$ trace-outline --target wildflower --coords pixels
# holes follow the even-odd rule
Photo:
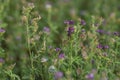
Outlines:
[[[48,71],[52,73],[56,72],[56,69],[54,65],[51,65],[48,70]]]
[[[85,32],[85,29],[82,29],[81,32]]]
[[[4,33],[6,31],[4,29],[0,28],[0,33]]]
[[[86,74],[86,79],[90,80],[94,80],[94,75],[95,74],[91,73],[87,75]]]
[[[119,32],[113,32],[113,35],[118,36],[120,35]]]
[[[106,45],[102,48],[107,49],[110,47],[107,45]]]
[[[62,50],[60,48],[56,48],[55,51],[58,52]]]
[[[59,54],[59,58],[61,59],[65,58],[65,54],[64,53],[60,53],[62,54]]]
[[[59,71],[54,74],[55,80],[58,80],[62,78],[63,77],[63,73]]]
[[[2,58],[0,58],[0,63],[3,63],[4,61],[4,59]]]
[[[73,25],[74,23],[74,21],[72,20],[65,20],[64,23],[66,24]]]
[[[99,45],[98,43],[97,48],[102,49],[103,49],[103,47],[100,43]]]
[[[103,30],[98,29],[98,30],[95,31],[99,33],[101,34],[104,34],[106,32]]]
[[[50,31],[49,27],[45,27],[44,26],[43,31],[48,34],[50,33]]]
[[[72,36],[71,35],[74,31],[74,27],[69,27],[67,33],[68,31],[68,36]]]
[[[83,19],[82,21],[81,19],[80,24],[84,26],[85,24],[86,26],[86,23]]]
[[[43,57],[42,59],[41,57],[41,62],[47,62],[48,60],[48,58],[47,57]]]
[[[103,56],[106,57],[107,55],[106,51],[105,53],[104,51]]]
[[[52,8],[52,4],[49,2],[48,1],[45,5],[46,10],[47,9],[51,9]]]

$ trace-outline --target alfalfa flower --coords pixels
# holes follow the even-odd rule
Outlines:
[[[74,27],[68,27],[67,33],[68,31],[67,35],[70,36],[71,36],[71,35],[74,31],[75,30]]]
[[[61,51],[61,48],[55,48],[56,53],[57,52]]]
[[[43,63],[48,61],[48,58],[46,57],[42,57],[41,60],[42,64]]]
[[[113,32],[113,35],[118,36],[120,35],[120,33],[118,32]]]
[[[50,32],[50,28],[48,27],[44,27],[43,30],[43,32],[49,34]]]
[[[110,47],[107,45],[106,45],[102,48],[107,49]]]
[[[1,67],[4,62],[4,59],[2,58],[0,58],[0,65]]]
[[[94,74],[92,73],[87,74],[85,77],[87,80],[94,80]]]
[[[99,44],[98,43],[97,48],[102,49],[103,49],[103,45],[101,44]]]
[[[59,59],[64,59],[65,58],[65,54],[64,53],[60,53],[59,55]]]
[[[4,59],[2,58],[0,58],[0,63],[3,63],[4,61]]]
[[[4,33],[6,31],[4,29],[0,28],[0,33]]]
[[[65,24],[73,25],[74,23],[74,21],[72,20],[65,20],[64,23]]]
[[[80,23],[80,25],[84,25],[82,26],[86,25],[86,22],[83,20],[81,20]]]
[[[98,32],[100,34],[104,34],[106,32],[103,30],[99,29],[95,31]]]
[[[50,73],[55,73],[56,71],[56,69],[54,65],[51,65],[48,70]]]
[[[57,73],[56,71],[54,75],[55,79],[56,80],[58,80],[62,78],[63,76],[63,72],[59,71]]]

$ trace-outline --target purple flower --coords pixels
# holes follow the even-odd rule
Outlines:
[[[64,53],[60,53],[59,56],[60,60],[61,59],[65,58],[65,54]]]
[[[100,43],[99,45],[98,43],[97,48],[102,49],[103,49],[103,47]]]
[[[44,27],[43,30],[45,33],[49,33],[50,31],[49,27]]]
[[[87,75],[86,74],[86,78],[89,80],[94,80],[94,75],[95,74],[91,73]]]
[[[102,48],[107,49],[110,47],[107,45],[106,45]]]
[[[101,34],[104,34],[106,32],[103,30],[97,29],[99,30],[95,31]]]
[[[63,73],[59,71],[60,72],[57,72],[54,74],[55,80],[61,79],[63,77]]]
[[[2,58],[0,58],[0,63],[3,63],[4,61],[4,59]]]
[[[73,25],[74,23],[74,21],[72,20],[65,20],[64,23],[66,24]]]
[[[86,23],[83,19],[82,21],[81,19],[80,24],[84,26],[85,24],[86,26]]]
[[[85,32],[85,29],[82,29],[81,32]]]
[[[5,32],[5,30],[1,28],[0,27],[0,31],[1,33]]]
[[[59,48],[56,48],[55,51],[58,52],[62,49]]]
[[[68,31],[68,36],[72,36],[71,35],[74,31],[74,27],[69,27],[67,33]]]
[[[120,33],[118,32],[113,32],[113,35],[118,36],[120,35]]]

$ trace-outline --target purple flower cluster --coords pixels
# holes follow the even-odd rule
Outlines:
[[[62,78],[63,76],[63,72],[57,71],[59,72],[57,72],[54,74],[55,80],[58,80]]]
[[[94,80],[94,74],[92,73],[88,73],[90,74],[86,75],[86,79],[89,80]]]
[[[95,31],[99,33],[101,34],[104,34],[106,32],[103,30],[99,29]]]
[[[59,55],[59,59],[64,59],[65,58],[65,54],[64,53],[60,53]]]
[[[110,47],[107,45],[98,44],[97,47],[97,48],[102,49],[108,49]]]
[[[57,52],[61,51],[61,48],[55,48],[56,53]]]
[[[0,63],[3,63],[4,61],[4,59],[2,58],[0,58]]]
[[[45,33],[49,34],[50,32],[50,28],[48,27],[44,27],[43,30]]]
[[[6,32],[5,31],[5,30],[1,28],[0,29],[0,33]]]
[[[114,32],[106,31],[99,29],[95,31],[98,32],[100,34],[105,34],[109,35],[120,36],[120,33],[118,32]]]
[[[86,25],[86,22],[83,20],[81,20],[80,23],[80,25],[84,25],[82,26]]]
[[[65,24],[73,25],[74,23],[74,21],[72,20],[65,20],[64,23]]]
[[[72,36],[71,35],[74,31],[74,27],[69,27],[67,31],[68,32],[68,36]]]

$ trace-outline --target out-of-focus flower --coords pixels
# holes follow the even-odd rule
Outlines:
[[[97,48],[102,49],[103,49],[103,45],[101,44],[99,44],[98,43]]]
[[[118,32],[113,32],[113,35],[118,36],[120,35],[120,33]]]
[[[85,32],[85,29],[82,29],[81,32]]]
[[[74,21],[72,20],[65,20],[64,23],[66,24],[73,25],[74,23]]]
[[[86,22],[83,20],[81,20],[80,23],[80,25],[84,25],[82,26],[86,25]]]
[[[98,29],[98,30],[95,31],[99,33],[101,34],[104,34],[106,32],[103,30]]]
[[[60,59],[64,59],[65,58],[65,54],[64,53],[60,53],[59,56]]]
[[[4,59],[2,58],[0,58],[0,63],[3,63],[4,61]]]
[[[43,30],[45,33],[49,34],[50,32],[50,28],[48,27],[44,27]]]
[[[102,49],[108,49],[110,47],[107,45],[98,44],[97,47],[97,48]]]
[[[61,51],[61,48],[56,48],[55,51],[57,52]]]
[[[41,62],[43,62],[43,63],[48,61],[48,58],[47,57],[43,57],[42,59],[41,57]]]
[[[56,69],[54,65],[51,65],[48,70],[48,71],[52,73],[56,72]]]
[[[69,27],[67,31],[68,32],[68,36],[72,36],[71,35],[74,31],[74,27]]]
[[[6,31],[4,29],[0,28],[0,33],[4,33]]]
[[[87,80],[94,80],[94,74],[92,73],[90,73],[85,76]]]
[[[52,8],[52,4],[49,2],[48,1],[45,5],[46,10],[47,9],[51,9]]]
[[[107,45],[106,45],[102,48],[107,49],[110,47]]]
[[[104,57],[108,56],[108,55],[105,51],[103,54]]]
[[[58,80],[62,78],[63,76],[63,72],[57,71],[59,72],[57,72],[54,74],[55,80]]]

